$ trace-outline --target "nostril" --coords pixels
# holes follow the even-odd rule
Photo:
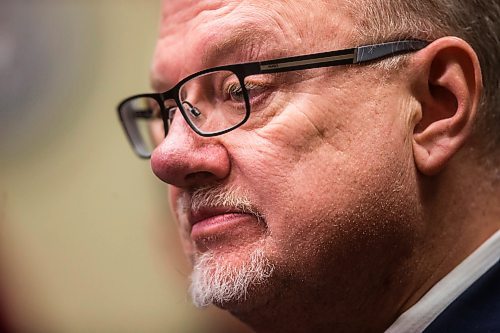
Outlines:
[[[185,182],[190,185],[196,185],[198,186],[199,184],[208,185],[218,182],[218,181],[214,174],[210,172],[206,171],[201,171],[193,173],[187,174],[185,178]]]

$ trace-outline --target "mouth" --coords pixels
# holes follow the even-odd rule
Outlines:
[[[242,211],[236,208],[226,207],[204,207],[192,212],[191,213],[189,219],[191,230],[191,237],[195,242],[220,239],[233,233],[236,233],[238,230],[251,228],[252,229],[258,225],[259,219],[253,214]]]
[[[215,218],[218,216],[234,213],[238,213],[240,212],[236,209],[228,207],[203,207],[196,210],[190,212],[189,222],[192,227],[199,223],[203,223],[208,220]]]
[[[192,230],[195,228],[208,227],[208,226],[226,222],[229,220],[241,217],[242,216],[247,216],[252,214],[243,212],[237,209],[228,207],[205,207],[192,212],[189,221]]]

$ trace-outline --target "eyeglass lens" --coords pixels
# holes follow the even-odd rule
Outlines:
[[[239,124],[244,120],[247,113],[245,99],[245,92],[238,77],[230,71],[218,71],[195,77],[187,82],[179,89],[179,98],[185,114],[190,125],[203,134],[212,134],[229,129]]]
[[[156,99],[149,97],[140,97],[127,101],[121,108],[121,113],[123,121],[133,145],[138,154],[143,157],[149,157],[151,153],[154,149],[165,136],[164,127],[160,111],[160,107]]]

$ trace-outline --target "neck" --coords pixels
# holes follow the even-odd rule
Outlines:
[[[264,307],[250,311],[236,311],[231,313],[243,322],[250,326],[255,332],[262,333],[293,333],[316,332],[320,333],[341,332],[382,332],[395,320],[390,313],[382,311],[356,311],[356,316],[340,306],[344,303],[340,300],[337,305],[334,300],[326,300],[322,298],[312,298],[309,296],[304,296],[301,302],[297,302],[295,297],[290,297],[289,302],[285,296],[273,300]]]
[[[425,245],[420,249],[421,257],[417,269],[423,273],[416,284],[417,287],[404,305],[403,310],[407,309],[417,302],[432,286],[445,276],[473,252],[500,228],[500,176],[497,171],[482,168],[478,165],[467,165],[472,164],[474,160],[470,151],[466,150],[451,163],[449,167],[435,177],[421,180],[421,200],[425,208],[425,222],[426,226],[425,239]]]

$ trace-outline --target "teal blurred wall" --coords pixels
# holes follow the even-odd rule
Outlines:
[[[191,306],[185,291],[188,269],[180,251],[174,224],[169,217],[165,188],[151,173],[148,161],[140,160],[133,155],[118,123],[115,108],[120,99],[132,94],[149,91],[148,74],[159,18],[159,1],[151,0],[67,0],[1,0],[0,5],[0,285],[8,314],[20,332],[215,332],[244,330],[231,319],[215,310],[198,312]]]

